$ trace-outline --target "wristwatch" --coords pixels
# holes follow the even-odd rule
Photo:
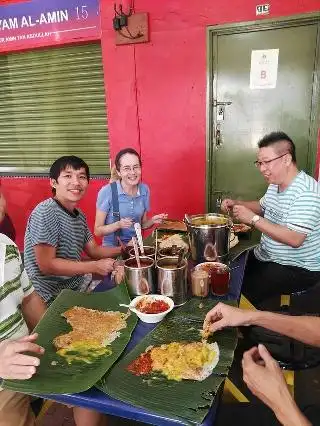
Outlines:
[[[256,226],[255,225],[261,218],[262,217],[258,215],[254,215],[251,221],[252,226]]]

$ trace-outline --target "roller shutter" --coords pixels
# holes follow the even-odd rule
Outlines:
[[[101,46],[96,43],[14,53],[0,56],[0,171],[21,174],[47,173],[50,166],[55,159],[63,155],[76,155],[82,158],[89,164],[91,173],[103,175],[109,174],[109,148]]]

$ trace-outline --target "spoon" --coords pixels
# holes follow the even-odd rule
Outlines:
[[[137,263],[138,268],[141,268],[141,265],[139,256],[139,252],[136,238],[134,237],[132,237],[132,241],[134,249],[135,256]]]
[[[138,222],[134,223],[134,228],[137,236],[137,240],[139,245],[141,255],[144,256],[145,256],[143,242],[141,230],[141,226],[140,223],[136,223]]]
[[[182,262],[184,253],[184,249],[180,249],[178,257],[178,259],[176,267],[179,268],[182,266]]]
[[[187,214],[185,214],[185,219],[187,222],[187,223],[191,224],[192,220],[191,222],[191,217]]]
[[[129,304],[124,304],[120,303],[119,306],[129,308],[131,311],[136,313],[137,311],[138,313],[138,310],[132,306],[128,305]]]

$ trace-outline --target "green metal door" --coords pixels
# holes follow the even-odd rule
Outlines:
[[[212,56],[212,73],[209,82],[210,103],[209,108],[208,171],[208,210],[213,211],[218,209],[220,199],[228,196],[241,199],[257,199],[265,192],[266,184],[253,163],[256,158],[257,143],[262,136],[272,131],[283,130],[294,140],[297,148],[298,166],[313,175],[315,163],[319,105],[319,93],[317,79],[317,41],[319,37],[319,23],[307,25],[223,34],[212,32],[212,37],[209,42]],[[279,48],[276,88],[260,89],[250,88],[251,51]]]

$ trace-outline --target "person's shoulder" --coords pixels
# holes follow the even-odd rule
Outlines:
[[[266,191],[265,195],[268,195],[274,193],[278,193],[278,185],[274,184],[269,184]]]
[[[49,198],[39,203],[33,210],[31,214],[31,215],[39,213],[46,213],[49,211],[56,210],[57,205],[55,201],[51,198]]]
[[[111,183],[109,183],[100,188],[99,193],[98,191],[98,196],[106,196],[110,195],[112,191],[111,188]]]
[[[143,195],[148,195],[150,192],[149,186],[148,185],[144,183],[140,183],[139,186],[140,194]]]
[[[295,188],[298,193],[302,194],[315,195],[317,198],[320,194],[320,187],[319,182],[317,182],[314,178],[303,171],[301,171],[297,177]]]
[[[76,209],[78,213],[78,217],[82,219],[83,221],[87,222],[86,216],[84,212],[78,207]]]

